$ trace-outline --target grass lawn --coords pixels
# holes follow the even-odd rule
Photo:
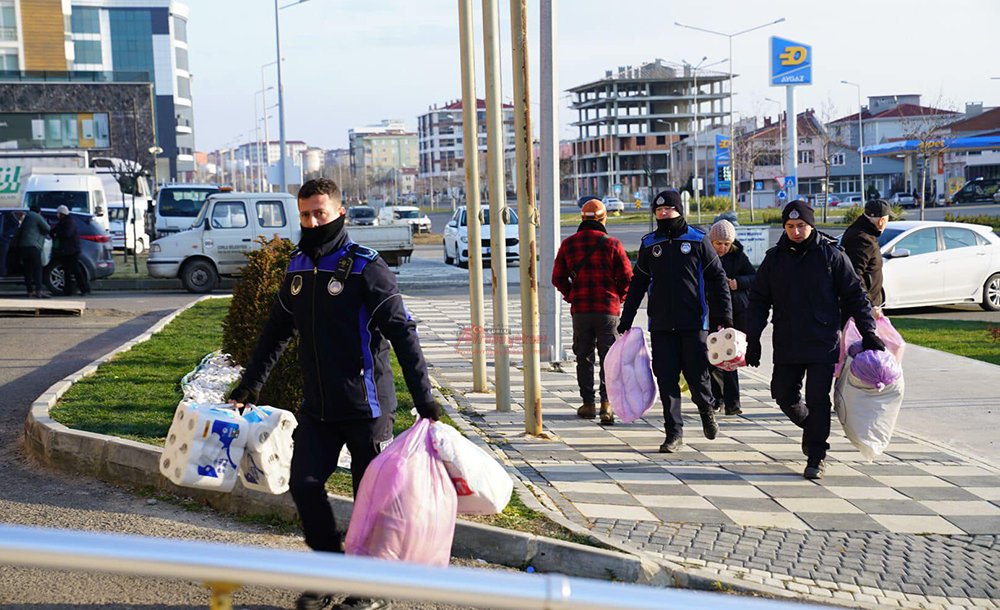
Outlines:
[[[222,323],[232,299],[208,299],[187,310],[150,339],[117,356],[97,369],[96,373],[74,384],[51,410],[53,419],[71,428],[115,436],[162,447],[177,405],[181,398],[180,379],[197,365],[206,354],[218,350],[222,342]],[[472,520],[501,527],[583,543],[588,540],[550,521],[543,515],[525,506],[515,493],[502,514],[484,517],[463,516]],[[391,363],[398,402],[393,433],[398,434],[412,426],[415,418],[411,413],[413,401],[408,391],[396,358],[392,354]],[[338,470],[328,482],[327,489],[337,495],[352,497],[352,486],[350,472]],[[445,415],[441,422],[454,425],[453,421]]]
[[[942,351],[990,363],[1000,365],[1000,326],[988,322],[957,320],[940,320],[894,317],[891,322],[907,342]]]

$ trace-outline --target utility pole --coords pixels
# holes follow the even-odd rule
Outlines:
[[[515,155],[517,167],[516,191],[520,221],[518,226],[519,240],[521,319],[521,340],[523,360],[524,402],[525,432],[536,436],[542,433],[542,422],[538,324],[538,306],[536,254],[536,237],[537,213],[535,202],[534,160],[531,124],[531,105],[528,55],[527,0],[510,0],[513,59],[513,81],[515,114]]]
[[[555,70],[556,10],[556,0],[541,0],[540,13],[540,73],[541,92],[540,117],[541,121],[540,140],[540,213],[539,252],[541,285],[539,291],[540,338],[544,345],[540,344],[541,358],[550,362],[562,361],[561,320],[561,298],[552,283],[543,279],[551,277],[555,258],[560,242],[560,161],[559,157],[557,75]]]
[[[506,257],[505,226],[508,219],[504,173],[504,147],[503,131],[499,28],[498,17],[498,0],[483,0],[484,60],[486,86],[487,152],[491,245],[492,289],[493,293],[493,336],[496,402],[497,410],[504,412],[511,410],[508,300]],[[472,234],[470,226],[470,239],[479,239],[479,235]]]
[[[458,0],[459,14],[463,108],[463,134],[465,181],[468,235],[477,237],[468,241],[469,260],[470,325],[472,346],[473,392],[488,393],[486,370],[482,250],[480,214],[481,210],[479,184],[477,98],[475,88],[475,62],[473,32],[473,15],[472,0]],[[433,158],[429,175],[431,182],[431,205],[433,210]]]

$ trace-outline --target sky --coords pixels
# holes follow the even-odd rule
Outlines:
[[[796,87],[796,109],[815,108],[820,115],[843,116],[857,111],[857,88],[841,84],[842,79],[859,83],[864,104],[868,95],[921,94],[923,103],[963,111],[967,102],[982,102],[988,107],[1000,105],[1000,53],[996,25],[1000,20],[1000,0],[842,0],[824,3],[812,0],[556,0],[556,79],[560,97],[569,88],[603,78],[605,70],[662,59],[669,62],[712,63],[729,58],[729,39],[675,26],[677,22],[731,34],[784,17],[785,22],[733,37],[734,110],[743,116],[775,115],[780,107],[764,98],[785,102],[785,90],[768,86],[770,36],[778,36],[813,46],[813,85]],[[286,138],[325,148],[346,147],[348,129],[400,118],[415,132],[417,117],[434,105],[461,99],[457,0],[304,0],[280,11]],[[254,139],[256,93],[265,87],[269,107],[278,101],[274,65],[276,55],[273,1],[267,0],[186,0],[191,10],[188,33],[194,99],[196,148],[203,152]],[[512,97],[509,1],[499,0],[503,97]],[[538,60],[538,0],[528,0],[531,95],[535,105],[539,101]],[[483,95],[482,1],[473,0],[476,36],[477,91]],[[573,139],[576,115],[561,98],[560,139]],[[277,140],[277,108],[270,109],[270,138]],[[532,120],[537,134],[538,106],[534,106]],[[712,69],[728,71],[728,61]]]

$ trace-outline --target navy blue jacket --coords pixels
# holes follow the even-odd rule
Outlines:
[[[686,225],[675,236],[660,230],[647,234],[643,237],[632,279],[621,316],[622,326],[631,326],[644,295],[648,294],[647,314],[650,332],[697,331],[713,328],[732,318],[731,301],[725,273],[718,256],[701,231]]]
[[[388,351],[390,343],[395,351],[407,385],[416,405],[434,404],[427,368],[419,343],[416,326],[405,307],[393,273],[375,251],[351,242],[345,230],[339,236],[323,245],[317,261],[298,250],[294,250],[286,275],[241,383],[242,387],[258,392],[295,331],[299,334],[299,360],[304,380],[304,401],[299,409],[322,421],[341,421],[377,418],[376,440],[386,440],[390,435],[397,402]],[[344,282],[338,282],[335,273],[341,260],[348,256],[354,258]]]
[[[773,339],[773,362],[777,364],[817,364],[838,362],[840,331],[846,319],[853,317],[861,334],[875,333],[875,323],[872,317],[871,306],[847,256],[832,238],[817,232],[804,244],[796,244],[783,235],[776,246],[767,251],[751,288],[747,338],[759,340],[772,309]]]

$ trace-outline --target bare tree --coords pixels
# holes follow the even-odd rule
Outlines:
[[[824,200],[822,212],[822,221],[827,223],[829,205],[831,168],[834,156],[840,154],[847,145],[836,138],[833,132],[827,130],[825,126],[831,122],[837,114],[833,101],[829,99],[821,106],[819,119],[813,111],[808,114],[814,133],[810,135],[817,140],[818,144],[816,151],[818,157],[817,161],[823,165],[824,171]]]
[[[731,145],[731,161],[733,177],[738,178],[744,176],[749,180],[748,203],[751,223],[755,221],[753,195],[756,171],[763,157],[773,155],[774,150],[752,131],[747,133],[745,129],[740,129],[735,135],[735,139]],[[741,180],[736,179],[733,188],[737,188]]]
[[[951,109],[954,105],[944,102],[940,94],[931,107],[919,106],[916,114],[902,122],[903,132],[907,139],[917,140],[918,144],[916,151],[912,155],[912,159],[920,162],[921,172],[921,181],[919,202],[920,210],[920,220],[924,220],[925,203],[927,198],[926,182],[931,163],[936,161],[938,157],[946,152],[945,142],[941,132],[943,127],[961,118],[959,114]]]

